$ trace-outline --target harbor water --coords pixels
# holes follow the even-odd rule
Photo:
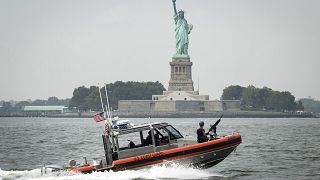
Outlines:
[[[58,164],[62,165],[73,159],[83,164],[83,157],[87,157],[89,163],[104,158],[104,152],[101,135],[103,131],[102,123],[96,123],[93,119],[85,118],[0,118],[0,180],[27,179],[65,179],[69,180],[92,179],[98,180],[119,179],[127,180],[134,179],[255,179],[320,179],[320,119],[308,119],[282,118],[277,119],[247,118],[235,119],[223,118],[218,127],[217,132],[221,135],[240,133],[243,141],[234,152],[218,165],[208,169],[197,169],[183,166],[178,164],[164,165],[155,165],[150,168],[118,172],[103,172],[88,174],[68,173],[48,174],[41,177],[40,168],[45,164]],[[185,118],[157,119],[130,119],[135,124],[164,121],[173,125],[188,139],[196,139],[196,129],[199,121],[204,120],[206,129],[217,120],[213,119],[191,119]]]

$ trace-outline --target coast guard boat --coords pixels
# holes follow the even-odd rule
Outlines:
[[[216,127],[222,117],[210,128],[209,132],[213,131],[215,135],[210,135],[209,141],[198,143],[198,140],[186,140],[178,130],[171,125],[165,122],[150,123],[146,123],[139,125],[134,125],[128,120],[123,120],[119,121],[118,118],[112,118],[111,110],[109,104],[107,90],[105,85],[106,98],[107,100],[107,106],[104,106],[100,89],[99,90],[102,108],[106,107],[106,111],[97,114],[93,117],[96,122],[104,121],[104,133],[102,136],[105,155],[105,159],[99,161],[92,164],[88,164],[85,158],[85,164],[79,166],[74,160],[70,160],[67,166],[44,166],[41,170],[42,174],[48,171],[59,171],[64,170],[77,172],[88,173],[95,171],[119,171],[147,167],[155,164],[168,163],[173,162],[188,166],[193,166],[199,168],[208,168],[213,166],[224,160],[242,141],[240,134],[235,134],[219,137],[216,136]]]
[[[67,170],[76,172],[89,173],[93,171],[119,171],[131,169],[141,168],[156,164],[173,162],[188,166],[193,166],[199,168],[208,168],[213,166],[224,160],[241,142],[241,134],[234,134],[221,137],[216,137],[206,142],[199,143],[195,140],[186,140],[180,132],[171,125],[165,122],[151,123],[147,123],[135,126],[127,121],[127,123],[123,122],[119,123],[110,130],[110,134],[102,136],[105,153],[105,159],[95,162],[91,165],[86,162],[84,165],[78,165],[72,160],[67,167],[47,166],[43,167],[42,172],[47,172],[48,167],[54,171]]]

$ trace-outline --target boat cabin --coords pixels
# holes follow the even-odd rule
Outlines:
[[[112,157],[109,156],[109,161],[107,157],[108,164],[111,164],[111,161],[121,159],[142,155],[155,152],[176,148],[178,147],[177,139],[183,138],[180,132],[171,125],[167,123],[162,122],[160,123],[148,123],[140,125],[122,129],[114,129],[110,136],[110,141],[109,137],[105,137],[104,141],[104,145],[106,153],[106,157],[112,153]]]

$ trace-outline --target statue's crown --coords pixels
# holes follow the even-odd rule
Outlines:
[[[183,12],[184,14],[184,10],[179,10],[178,13]]]

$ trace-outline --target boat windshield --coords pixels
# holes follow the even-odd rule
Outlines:
[[[169,125],[167,126],[160,127],[156,129],[162,136],[163,137],[168,137],[170,134],[170,139],[179,139],[184,137],[180,134],[180,132],[175,129],[175,128],[170,125]]]
[[[169,125],[165,127],[167,128],[165,129],[169,129],[168,130],[173,137],[174,135],[174,139],[184,138],[183,137],[180,132],[170,125]]]

